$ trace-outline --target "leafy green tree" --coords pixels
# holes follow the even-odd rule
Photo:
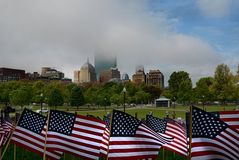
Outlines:
[[[136,85],[136,84],[129,82],[127,83],[126,83],[125,87],[127,91],[127,94],[130,98],[131,97],[135,95],[138,90],[139,92],[139,86]],[[123,89],[122,87],[122,89],[121,92]]]
[[[145,86],[144,85],[143,90],[150,95],[150,101],[154,101],[155,99],[159,98],[162,93],[162,91],[160,87],[161,86],[154,86],[150,85],[152,86]]]
[[[230,70],[230,69],[227,65],[223,64],[221,64],[216,67],[216,68],[214,76],[214,82],[212,87],[213,91],[216,96],[216,97],[220,102],[225,103],[227,101],[232,99],[233,91],[233,75]]]
[[[191,78],[190,78],[188,73],[184,71],[180,71],[178,72],[173,72],[170,76],[169,81],[168,79],[169,89],[170,93],[173,99],[177,100],[178,99],[183,102],[190,101],[190,96],[192,89],[192,83]],[[184,97],[179,97],[182,96]]]
[[[211,77],[204,77],[200,79],[199,79],[197,83],[196,84],[195,93],[196,91],[196,97],[198,100],[203,102],[203,103],[207,101],[212,101],[213,99],[213,94],[211,88],[213,84],[214,79]]]
[[[52,90],[51,88],[48,98],[48,104],[50,107],[54,106],[56,110],[57,105],[58,106],[62,106],[64,104],[64,100],[61,92],[58,88],[53,88]]]
[[[6,106],[9,102],[10,101],[9,96],[10,91],[6,88],[1,90],[0,91],[0,102],[1,102],[5,103]]]
[[[238,64],[237,75],[238,77],[239,75],[239,66]]]
[[[173,96],[169,90],[164,90],[162,94],[164,97],[168,98],[173,100]]]
[[[136,93],[135,95],[136,103],[142,103],[140,104],[144,103],[143,104],[149,103],[148,102],[150,98],[150,94],[145,92],[142,90],[141,90],[137,92]]]
[[[192,82],[189,80],[184,80],[186,81],[182,81],[180,84],[178,94],[177,92],[178,101],[182,102],[184,105],[186,101],[187,102],[191,101],[192,91]]]
[[[84,95],[86,103],[89,103],[93,105],[94,103],[96,106],[97,102],[96,104],[96,99],[98,92],[97,88],[92,86],[93,87],[89,87],[84,93]]]
[[[113,94],[110,98],[111,103],[116,104],[118,106],[123,103],[123,99],[122,95],[118,94]]]
[[[72,106],[76,106],[77,108],[78,111],[78,107],[83,105],[85,102],[84,96],[82,90],[79,86],[74,86],[71,91],[70,98],[70,105]]]
[[[46,85],[43,81],[38,81],[34,82],[32,86],[33,94],[32,102],[39,103],[45,102],[44,101],[44,97],[45,97],[44,93],[44,89]]]
[[[11,104],[18,106],[22,107],[21,108],[21,111],[24,105],[29,105],[31,101],[32,97],[32,96],[31,92],[32,93],[31,89],[26,87],[22,87],[22,88],[15,90],[10,93],[10,100]]]

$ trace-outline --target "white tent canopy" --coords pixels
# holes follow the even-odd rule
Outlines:
[[[155,103],[156,107],[170,107],[171,103],[171,100],[165,97],[161,97],[157,99],[156,98]]]

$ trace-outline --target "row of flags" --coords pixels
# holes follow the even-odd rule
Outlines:
[[[161,119],[148,114],[145,121],[143,122],[128,114],[117,110],[113,110],[112,116],[101,120],[92,116],[86,116],[78,115],[61,111],[51,110],[48,117],[46,117],[27,109],[24,110],[15,128],[11,138],[11,142],[38,154],[47,158],[56,160],[60,159],[63,153],[67,153],[85,159],[99,159],[99,157],[104,157],[110,160],[125,159],[157,159],[160,148],[162,147],[175,153],[182,156],[187,157],[191,156],[192,159],[239,159],[239,111],[226,111],[215,113],[210,113],[202,110],[196,107],[192,107],[191,116],[187,116],[186,121],[187,125],[178,122],[172,119]],[[189,132],[190,128],[191,123],[191,132]],[[190,145],[190,137],[192,137]],[[0,135],[2,130],[0,129]]]

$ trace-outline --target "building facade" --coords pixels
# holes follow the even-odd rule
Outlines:
[[[80,71],[75,71],[74,74],[74,82],[77,83],[86,83],[95,82],[96,80],[96,76],[95,69],[93,65],[89,63],[89,60],[87,60],[87,62],[83,65],[81,66]]]
[[[146,76],[143,68],[141,67],[136,69],[136,72],[137,73],[133,74],[132,79],[133,82],[137,84],[141,84],[146,82]]]
[[[164,88],[164,75],[159,71],[161,70],[150,70],[148,74],[147,72],[146,79],[146,84],[149,85],[157,85],[161,87],[162,88]]]
[[[64,77],[64,73],[61,72],[56,70],[57,69],[55,69],[48,67],[42,67],[42,69],[41,76],[44,77],[45,77],[49,79],[63,79]]]
[[[127,73],[123,73],[122,75],[122,79],[121,77],[123,83],[126,82],[130,82],[129,75]]]
[[[120,80],[120,71],[116,68],[112,68],[105,70],[101,71],[99,80],[101,83],[105,83],[108,82],[113,79],[117,79]]]
[[[74,83],[80,83],[80,72],[81,71],[78,70],[74,71]]]
[[[116,56],[109,54],[96,54],[94,57],[94,62],[96,74],[97,79],[98,81],[100,77],[100,73],[103,71],[108,70],[111,68],[116,68],[117,66],[117,61]]]
[[[0,82],[4,82],[14,80],[18,80],[25,79],[26,77],[25,70],[16,69],[8,68],[0,68]]]

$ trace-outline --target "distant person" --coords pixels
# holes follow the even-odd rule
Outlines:
[[[165,118],[169,118],[169,112],[167,110],[165,113]]]
[[[151,111],[147,113],[149,114],[147,115],[153,115],[153,112]]]
[[[136,111],[135,114],[135,118],[137,119],[138,116],[136,115],[138,115]]]

